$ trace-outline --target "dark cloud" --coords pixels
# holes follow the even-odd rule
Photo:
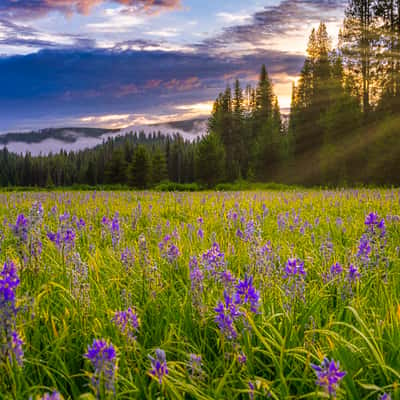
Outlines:
[[[200,102],[215,98],[228,82],[239,76],[247,80],[252,79],[257,75],[261,64],[266,62],[272,75],[284,71],[289,74],[295,74],[299,69],[303,61],[302,57],[276,51],[265,51],[243,58],[226,58],[216,57],[205,54],[190,54],[178,52],[144,51],[66,50],[47,49],[34,54],[0,58],[0,112],[1,130],[5,130],[6,122],[10,117],[15,121],[26,118],[41,118],[45,115],[56,119],[66,115],[76,117],[101,113],[107,114],[128,112],[134,113],[152,110],[162,111],[180,104]]]
[[[30,19],[42,16],[52,11],[57,11],[69,15],[75,13],[85,14],[89,13],[92,7],[105,1],[106,0],[0,0],[0,16],[8,18]],[[163,10],[172,9],[180,7],[180,0],[108,0],[128,7],[132,7],[136,10],[140,10],[151,13]]]
[[[253,15],[249,24],[228,27],[220,34],[199,44],[191,46],[194,52],[162,51],[169,43],[161,41],[137,39],[119,43],[111,50],[96,49],[96,41],[79,36],[59,34],[55,37],[22,24],[21,19],[45,14],[53,10],[65,13],[86,13],[93,6],[106,0],[0,0],[0,45],[25,46],[44,50],[24,56],[0,57],[0,130],[10,129],[17,121],[76,119],[87,115],[133,113],[165,112],[180,104],[190,104],[214,99],[221,90],[235,79],[240,78],[243,84],[256,80],[261,64],[265,63],[276,84],[285,84],[285,75],[296,76],[300,70],[304,60],[303,56],[282,51],[266,50],[265,43],[302,29],[309,24],[322,20],[329,21],[344,5],[344,0],[284,0],[278,6],[268,7]],[[110,0],[128,7],[123,12],[134,12],[135,6],[140,6],[145,12],[178,7],[181,0]],[[251,51],[239,52],[232,50],[232,45],[246,49],[246,44],[251,44]]]
[[[95,40],[79,36],[80,35],[63,34],[61,33],[53,37],[49,34],[44,35],[43,33],[29,26],[14,23],[5,19],[0,19],[0,45],[15,46],[13,47],[22,46],[35,49],[52,48],[69,47],[77,49],[86,48],[93,48],[97,45]],[[63,42],[68,41],[70,45],[61,45],[60,40]],[[42,38],[46,36],[46,40]]]
[[[228,47],[233,43],[249,43],[257,45],[280,35],[286,35],[300,30],[306,26],[322,20],[326,22],[337,21],[337,16],[332,14],[343,9],[347,0],[283,0],[279,5],[268,7],[254,14],[250,23],[228,27],[219,35],[198,45],[198,47],[204,50],[208,50]]]

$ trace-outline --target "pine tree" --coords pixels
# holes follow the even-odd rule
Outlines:
[[[106,164],[105,169],[105,178],[107,183],[122,184],[126,183],[126,178],[127,166],[124,157],[124,152],[120,149],[116,149],[118,150],[113,151],[110,161]],[[80,168],[77,169],[80,170]]]
[[[145,146],[139,144],[135,150],[132,160],[132,163],[130,164],[128,172],[129,176],[129,183],[134,187],[140,189],[144,189],[148,187],[151,181],[151,164],[150,157],[148,151]]]
[[[153,153],[152,162],[152,182],[153,184],[157,184],[167,179],[168,174],[167,173],[167,165],[165,156],[163,152],[159,149],[158,149]]]
[[[267,122],[271,116],[272,110],[273,96],[272,85],[267,72],[265,65],[262,65],[260,76],[258,84],[256,91],[255,115],[258,120],[260,124],[267,123]]]
[[[379,104],[379,111],[387,112],[392,114],[396,113],[400,113],[400,0],[380,0],[375,2],[374,10],[379,22],[378,29],[380,40],[380,48],[378,72],[379,76],[379,87],[382,88],[381,97]]]
[[[374,87],[374,77],[376,74],[376,63],[377,45],[378,39],[376,35],[376,21],[373,10],[373,4],[372,0],[350,0],[345,13],[345,18],[340,38],[340,44],[347,70],[354,76],[354,79],[360,87],[361,97],[361,101],[365,118],[367,119],[371,109],[371,103],[372,91]]]
[[[195,169],[196,179],[209,187],[212,187],[223,180],[225,164],[225,153],[223,145],[218,135],[211,133],[201,139],[197,147],[197,150],[195,162]]]

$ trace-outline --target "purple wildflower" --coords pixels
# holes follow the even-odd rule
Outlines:
[[[177,246],[173,243],[172,244],[172,239],[171,235],[167,235],[163,238],[162,242],[160,242],[158,246],[160,250],[161,254],[162,257],[166,259],[171,263],[177,259],[180,255],[180,252]]]
[[[23,359],[22,341],[16,329],[16,319],[18,310],[16,304],[16,295],[15,291],[20,282],[15,264],[10,261],[10,262],[4,264],[3,269],[0,273],[0,336],[2,339],[0,343],[0,352],[1,358],[9,358],[11,363],[15,359],[19,365],[22,365]]]
[[[41,202],[39,201],[35,202],[34,202],[31,209],[30,214],[31,219],[34,220],[40,221],[42,218],[44,214],[44,210]]]
[[[304,262],[298,259],[292,258],[287,261],[285,266],[283,278],[286,281],[284,285],[285,289],[285,293],[287,297],[287,302],[285,302],[285,309],[290,310],[292,302],[298,299],[305,301],[305,280],[306,272],[304,268]]]
[[[253,277],[248,277],[246,273],[244,280],[239,280],[236,287],[236,291],[235,300],[236,304],[245,304],[250,303],[250,310],[255,313],[257,313],[259,308],[260,296],[258,291],[254,288],[253,283]]]
[[[47,235],[48,239],[52,242],[56,244],[57,247],[60,247],[61,245],[61,236],[60,232],[52,233],[54,232],[48,232]]]
[[[23,363],[23,358],[24,354],[22,346],[23,345],[23,341],[18,333],[19,332],[13,331],[11,335],[10,348],[10,352],[9,356],[11,364],[13,361],[13,356],[20,367]]]
[[[239,364],[243,365],[246,364],[247,360],[247,356],[242,352],[240,352],[237,357]]]
[[[357,268],[357,267],[352,264],[349,267],[347,278],[348,278],[349,283],[353,283],[360,279],[360,274]]]
[[[204,276],[203,272],[199,267],[198,262],[196,257],[192,257],[189,263],[190,273],[191,287],[191,291],[194,296],[199,297],[200,297],[202,293],[204,288],[203,285]]]
[[[343,267],[338,263],[336,263],[332,265],[330,271],[331,273],[331,277],[332,276],[340,275],[343,271]]]
[[[385,393],[379,396],[379,400],[391,400],[391,396],[387,393]]]
[[[118,217],[118,213],[117,215],[116,213],[111,223],[111,228],[112,242],[114,249],[119,242],[120,238],[120,225]]]
[[[248,382],[249,390],[249,398],[250,400],[254,400],[255,385],[250,381]]]
[[[239,229],[237,229],[236,234],[237,237],[241,239],[244,239],[245,236],[244,236],[243,232]]]
[[[63,241],[65,246],[69,248],[70,248],[74,247],[76,235],[74,230],[70,229],[66,229],[65,233],[64,231]]]
[[[114,316],[112,320],[118,328],[122,334],[128,337],[128,339],[133,341],[136,340],[135,334],[138,330],[139,326],[139,320],[136,313],[131,309],[133,308],[129,308],[125,311],[117,311]]]
[[[339,366],[339,362],[336,362],[332,359],[330,362],[328,358],[324,358],[320,366],[318,365],[311,364],[311,366],[314,370],[317,376],[316,384],[326,390],[330,396],[336,397],[336,390],[340,381],[341,381],[346,374],[344,371],[340,371]]]
[[[82,229],[86,226],[86,222],[81,218],[77,221],[76,225],[78,230],[80,230]]]
[[[220,280],[223,284],[225,288],[230,287],[235,280],[235,279],[231,271],[226,269],[220,273]]]
[[[380,235],[382,239],[384,237],[386,232],[385,221],[384,219],[379,219],[379,215],[373,212],[369,214],[368,214],[365,220],[365,224],[367,227],[369,232],[371,233],[375,233],[377,227],[380,231]]]
[[[234,339],[237,337],[237,333],[236,329],[234,325],[234,320],[242,315],[239,311],[232,297],[225,291],[224,294],[224,302],[220,301],[217,306],[214,310],[217,314],[214,321],[218,324],[220,331],[225,334],[228,339]]]
[[[29,223],[28,219],[25,218],[24,214],[20,214],[17,218],[15,225],[12,225],[11,227],[14,234],[19,240],[23,242],[27,242],[28,240]]]
[[[327,260],[332,256],[333,252],[333,244],[329,236],[328,236],[326,240],[321,244],[320,249],[323,256],[325,260]]]
[[[285,267],[285,274],[283,277],[284,279],[297,278],[301,278],[301,277],[306,275],[306,271],[304,269],[304,262],[298,259],[292,258],[290,259],[289,259]]]
[[[99,340],[95,339],[92,345],[88,346],[88,350],[84,357],[88,359],[92,364],[94,368],[94,373],[92,377],[92,383],[98,396],[100,396],[103,382],[107,393],[115,393],[116,365],[117,360],[116,351],[112,344],[103,339]]]
[[[135,258],[132,252],[129,248],[126,248],[121,254],[121,261],[124,265],[127,271],[133,266],[135,262]]]
[[[361,259],[363,263],[367,264],[369,260],[371,253],[371,247],[370,242],[367,236],[363,235],[360,240],[360,242],[358,248],[357,256]]]
[[[216,276],[222,270],[223,270],[226,265],[225,260],[225,255],[220,249],[219,245],[215,242],[212,247],[204,253],[201,258],[201,263],[205,270],[209,272],[212,276]]]
[[[2,271],[0,274],[0,304],[7,302],[14,302],[15,298],[15,288],[19,285],[20,281],[18,277],[16,267],[14,263],[10,261],[9,263],[5,263]]]
[[[368,227],[373,229],[374,226],[379,224],[379,218],[377,214],[377,213],[372,212],[366,216],[365,221],[365,225]]]
[[[157,348],[156,352],[156,356],[154,359],[152,356],[148,355],[149,358],[151,362],[151,369],[150,373],[153,377],[157,378],[160,385],[162,384],[162,379],[163,381],[164,376],[168,375],[169,373],[167,365],[165,351]]]
[[[191,376],[194,377],[198,377],[202,375],[202,359],[201,355],[197,355],[192,353],[189,357],[189,364],[188,364]]]
[[[51,392],[53,393],[46,393],[38,400],[63,400],[63,397],[59,392],[55,391]]]

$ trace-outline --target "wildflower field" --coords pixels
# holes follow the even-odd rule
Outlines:
[[[287,191],[222,193],[210,192],[184,194],[147,192],[56,192],[0,194],[0,371],[0,399],[264,399],[400,399],[400,190]]]

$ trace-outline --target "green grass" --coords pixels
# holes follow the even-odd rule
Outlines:
[[[0,357],[0,399],[33,399],[53,390],[61,392],[65,399],[94,398],[90,384],[91,364],[82,356],[94,339],[107,339],[117,347],[118,363],[116,394],[109,397],[120,399],[249,399],[249,380],[256,386],[255,398],[292,399],[329,398],[315,383],[315,375],[309,363],[319,363],[325,355],[339,362],[347,374],[336,391],[339,399],[376,399],[385,391],[391,393],[392,399],[400,400],[400,258],[400,222],[390,216],[400,216],[400,190],[343,190],[339,191],[283,190],[267,191],[178,193],[138,192],[72,192],[0,193],[0,217],[3,222],[0,261],[12,260],[18,265],[21,282],[17,290],[19,309],[17,327],[24,340],[25,357],[23,368]],[[200,257],[216,242],[225,256],[227,267],[236,279],[243,279],[246,273],[253,276],[261,297],[260,314],[254,314],[244,307],[245,323],[238,323],[238,340],[228,340],[217,328],[214,309],[223,297],[224,285],[220,282],[205,279],[200,307],[192,302],[189,262],[192,256]],[[66,212],[75,217],[85,219],[86,225],[82,230],[76,229],[75,249],[89,269],[87,279],[81,274],[81,281],[89,286],[87,297],[82,298],[71,276],[73,266],[67,251],[60,251],[45,235],[59,229],[59,215]],[[363,268],[356,256],[359,241],[366,229],[364,216],[373,211],[386,220],[386,243],[377,262],[369,268]],[[9,227],[21,212],[28,216],[34,201],[42,201],[45,215],[33,236],[41,239],[43,246],[42,257],[23,260],[23,254],[29,254],[27,244],[20,244]],[[283,270],[289,257],[297,257],[305,262],[306,272],[304,302],[299,298],[291,302],[284,288]],[[141,321],[136,342],[131,342],[121,334],[111,320],[115,311],[124,309],[134,306]],[[353,285],[351,296],[344,287],[344,277],[325,282],[322,278],[336,261],[346,270],[352,262],[363,272],[360,281]],[[169,374],[160,386],[150,375],[148,354],[153,355],[157,347],[166,351]],[[180,251],[178,259],[171,263],[162,257],[158,245],[168,233]],[[100,223],[104,215],[113,218],[117,212],[121,230],[118,244],[113,248],[110,229]],[[191,378],[188,366],[189,353],[202,355],[203,372],[201,378]],[[272,250],[272,265],[267,269],[257,265],[257,250],[268,242]],[[237,229],[244,231],[248,221],[255,222],[257,233],[252,240],[246,241],[237,237]],[[121,252],[128,247],[133,253],[136,261],[127,269],[121,261]],[[330,237],[334,251],[327,259],[322,255],[321,246]],[[247,362],[243,366],[237,361],[240,353],[246,354]],[[146,255],[138,244],[144,236],[146,243]],[[287,220],[284,230],[278,226],[278,218]],[[237,225],[230,217],[234,211],[239,215]],[[205,232],[203,239],[197,234],[199,227]],[[306,221],[312,225],[302,230]]]

